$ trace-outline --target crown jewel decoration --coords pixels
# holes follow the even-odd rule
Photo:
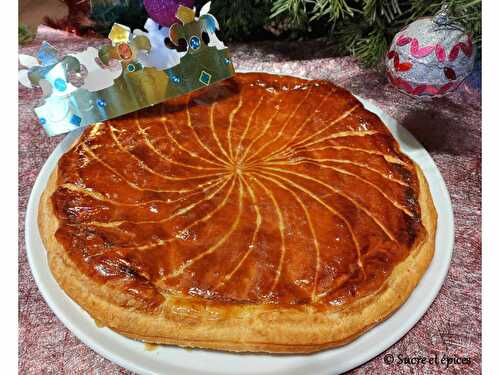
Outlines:
[[[138,30],[131,31],[126,25],[114,24],[108,36],[112,43],[98,49],[91,47],[82,52],[70,54],[60,59],[55,48],[43,41],[36,58],[26,55],[19,55],[20,64],[27,67],[19,72],[19,82],[30,88],[37,85],[43,89],[44,104],[34,109],[39,121],[49,136],[61,134],[92,124],[133,112],[138,110],[210,85],[234,75],[234,68],[226,46],[220,41],[215,33],[220,28],[216,18],[209,13],[210,1],[201,8],[198,18],[195,10],[181,5],[178,9],[175,17],[182,23],[175,23],[168,27],[161,26],[151,19],[147,20],[144,27],[146,31]],[[81,85],[74,81],[82,80],[82,67],[87,71]],[[168,48],[166,42],[168,38],[177,48]]]

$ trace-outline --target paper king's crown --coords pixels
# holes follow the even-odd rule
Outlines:
[[[27,87],[40,86],[44,94],[44,103],[34,110],[40,123],[50,136],[67,132],[94,123],[117,117],[212,84],[218,81],[231,77],[235,72],[227,49],[214,33],[219,29],[218,21],[209,12],[210,2],[200,9],[200,17],[195,17],[195,10],[182,6],[178,8],[176,16],[183,24],[176,23],[169,27],[162,27],[149,18],[145,25],[146,32],[137,29],[132,33],[128,27],[115,23],[108,35],[112,45],[106,45],[97,50],[91,46],[82,52],[70,54],[61,59],[58,58],[56,49],[47,42],[43,42],[36,58],[26,55],[19,55],[21,65],[28,67],[19,72],[19,81]],[[72,82],[72,78],[80,76],[83,65],[87,72],[82,85]],[[169,49],[165,43],[167,37],[179,49]]]

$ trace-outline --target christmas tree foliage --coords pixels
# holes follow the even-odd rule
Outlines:
[[[333,40],[339,54],[351,54],[367,65],[375,65],[381,61],[394,35],[404,26],[421,17],[434,15],[444,3],[448,3],[453,20],[460,23],[471,33],[480,53],[481,31],[481,0],[314,0],[212,0],[211,13],[215,15],[222,26],[222,35],[225,41],[249,41],[267,39],[299,40],[307,38],[327,37]],[[82,19],[81,14],[88,13],[88,18],[92,23],[92,30],[106,36],[113,22],[117,22],[128,25],[133,28],[142,26],[147,16],[141,0],[64,0],[70,10],[70,15],[66,18],[71,22],[71,13],[79,14],[72,19]],[[196,8],[200,9],[208,0],[196,0]],[[78,25],[74,25],[76,32],[80,31]]]
[[[213,2],[216,7],[214,13],[224,26],[224,32],[229,39],[248,40],[255,36],[261,36],[263,29],[272,32],[274,37],[282,39],[288,38],[295,39],[328,36],[334,40],[339,53],[352,54],[367,65],[374,65],[380,62],[395,34],[404,26],[421,17],[434,15],[444,3],[449,4],[453,20],[460,23],[473,34],[473,39],[480,51],[481,31],[481,0],[341,0],[233,0],[217,1]]]
[[[374,65],[381,61],[394,35],[403,27],[418,18],[436,14],[445,2],[449,5],[453,20],[463,25],[465,29],[471,32],[474,40],[480,49],[481,31],[481,0],[363,0],[274,0],[271,17],[285,17],[292,21],[291,26],[296,30],[314,33],[329,33],[335,40],[340,52],[352,54],[368,65]]]

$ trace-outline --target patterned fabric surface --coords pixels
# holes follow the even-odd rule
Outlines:
[[[238,69],[290,74],[319,79],[328,79],[362,97],[372,100],[413,134],[433,157],[445,180],[451,196],[455,217],[455,245],[451,268],[439,295],[421,320],[398,342],[385,352],[349,373],[354,374],[433,374],[437,373],[464,374],[479,374],[481,367],[481,94],[467,82],[456,92],[445,98],[419,101],[400,93],[389,85],[382,71],[364,69],[350,57],[333,57],[329,43],[316,41],[303,43],[269,42],[231,46],[233,59]],[[38,124],[33,111],[39,94],[20,86],[19,93],[19,359],[19,374],[126,374],[130,373],[97,354],[76,338],[55,316],[42,297],[34,281],[27,261],[24,239],[25,212],[31,189],[44,162],[63,137],[48,138]],[[84,39],[42,26],[35,41],[20,49],[20,53],[35,55],[42,40],[47,40],[63,54],[102,44],[102,40]],[[448,368],[441,364],[397,364],[399,355],[403,358],[433,357],[466,358],[467,364],[451,364]],[[388,365],[383,360],[388,353],[395,357],[395,364]]]

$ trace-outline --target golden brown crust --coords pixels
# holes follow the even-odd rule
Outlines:
[[[381,287],[375,292],[352,303],[338,307],[305,305],[300,306],[236,304],[227,305],[213,304],[204,300],[187,297],[168,298],[154,311],[146,312],[128,304],[130,297],[110,284],[100,284],[83,274],[69,257],[59,242],[54,239],[58,224],[50,199],[57,186],[57,167],[53,172],[40,201],[38,221],[41,237],[48,252],[49,266],[56,280],[66,293],[81,306],[98,322],[126,336],[148,342],[233,351],[271,352],[280,353],[308,353],[346,344],[386,318],[405,302],[421,278],[431,261],[434,253],[437,216],[426,180],[420,168],[416,166],[420,189],[419,196],[422,223],[427,233],[425,239],[416,245],[405,260],[397,265]]]

